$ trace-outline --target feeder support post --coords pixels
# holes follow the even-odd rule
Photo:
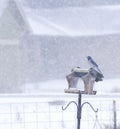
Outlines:
[[[77,129],[80,129],[80,126],[81,122],[80,124],[81,120],[81,94],[80,91],[78,97],[78,101],[77,114]]]

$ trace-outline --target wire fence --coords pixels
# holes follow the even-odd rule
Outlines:
[[[3,129],[76,129],[77,127],[77,109],[75,105],[71,104],[66,111],[62,111],[62,106],[65,106],[69,101],[73,101],[73,100],[77,102],[77,95],[70,95],[60,94],[56,95],[51,94],[47,94],[45,95],[1,95],[0,98],[0,128]],[[82,98],[82,103],[87,101],[87,102],[91,103],[94,108],[97,109],[98,107],[98,112],[94,113],[89,106],[89,105],[86,104],[82,109],[81,128],[84,129],[114,129],[116,123],[117,128],[115,129],[118,129],[118,127],[120,123],[120,95],[97,95],[93,96],[89,95],[83,95]]]

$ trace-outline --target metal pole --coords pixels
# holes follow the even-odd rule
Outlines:
[[[116,112],[116,101],[114,99],[113,104],[113,115],[114,119],[113,117],[114,121],[114,129],[117,129],[117,125]]]
[[[77,129],[80,129],[81,116],[81,93],[79,93],[78,100],[77,115]]]

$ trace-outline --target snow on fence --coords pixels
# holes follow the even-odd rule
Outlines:
[[[67,110],[63,111],[61,106],[65,106],[69,101],[77,101],[78,97],[77,95],[65,94],[43,94],[39,95],[38,94],[34,95],[0,95],[0,129],[76,129],[77,127],[77,121],[76,114],[77,116],[76,110],[77,112],[76,106],[73,104],[70,105]],[[82,108],[82,112],[81,127],[83,129],[88,129],[86,128],[93,129],[113,129],[116,123],[118,127],[120,123],[120,95],[82,95],[82,103],[86,101],[91,103],[94,108],[99,110],[98,113],[94,113],[91,109],[87,104]],[[116,103],[116,109],[115,106],[115,101]]]

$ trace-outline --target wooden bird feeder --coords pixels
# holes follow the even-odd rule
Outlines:
[[[95,82],[102,81],[103,75],[97,71],[93,68],[87,69],[82,69],[79,67],[72,69],[70,75],[69,73],[66,77],[68,84],[68,89],[65,89],[64,92],[67,93],[80,94],[78,93],[85,94],[90,94],[94,95],[98,92],[96,91],[94,91],[93,88]],[[83,91],[77,88],[77,84],[79,79],[81,79],[83,81],[84,85],[84,89]]]

